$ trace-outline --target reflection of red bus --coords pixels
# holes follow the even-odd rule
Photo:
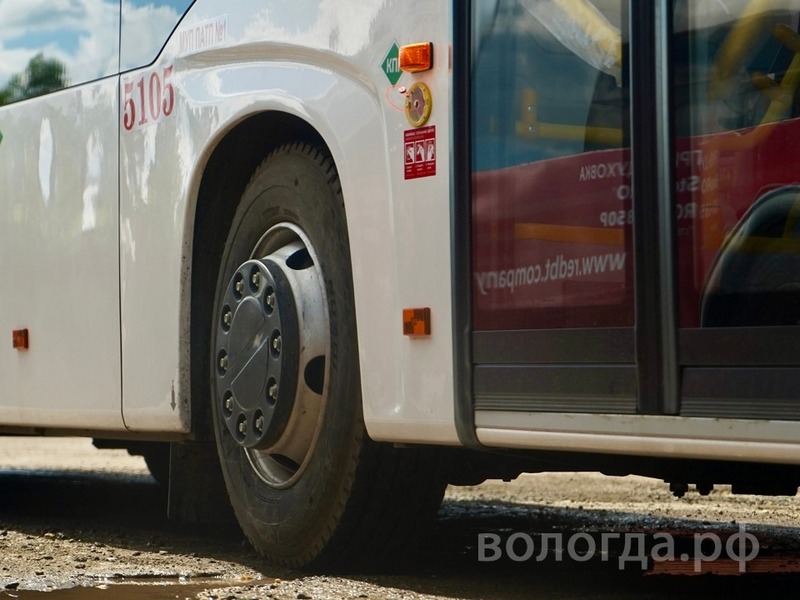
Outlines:
[[[559,321],[553,322],[553,312],[563,306],[582,309],[588,324],[592,322],[591,308],[617,305],[622,323],[631,312],[632,297],[626,291],[626,233],[630,238],[631,208],[630,156],[628,151],[613,149],[545,160],[516,167],[476,173],[474,180],[474,217],[475,237],[487,243],[476,246],[473,288],[476,328],[481,329],[506,329],[533,324],[525,312],[532,308],[547,310],[541,326],[559,326]],[[577,326],[573,316],[563,318],[560,326]]]
[[[477,329],[507,329],[537,323],[531,320],[529,308],[550,309],[539,326],[574,327],[595,322],[592,306],[601,311],[615,305],[617,325],[628,323],[633,310],[633,296],[625,286],[633,221],[630,151],[611,148],[474,174],[475,238],[490,241],[478,246],[474,258],[475,320]],[[783,188],[796,195],[794,184],[800,177],[787,150],[800,135],[800,119],[761,125],[750,129],[676,140],[674,213],[679,277],[684,284],[679,288],[680,324],[686,328],[700,325],[702,304],[715,302],[705,296],[721,294],[719,277],[730,252],[742,252],[742,235],[765,237],[748,227],[747,222],[759,217],[767,207],[754,207],[760,198],[771,198]],[[793,237],[774,227],[766,236],[775,241],[749,253],[789,254]],[[552,310],[566,306],[579,311],[559,319]],[[785,224],[790,214],[785,202],[780,216],[773,211],[770,216]],[[727,290],[726,294],[746,294],[748,282],[740,282],[741,289]],[[716,280],[709,282],[710,270],[719,261]],[[747,152],[747,165],[742,165],[742,152]],[[707,312],[706,319],[718,319]]]

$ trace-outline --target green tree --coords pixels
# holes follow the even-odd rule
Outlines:
[[[0,105],[38,96],[63,88],[68,85],[65,65],[56,59],[46,59],[42,53],[37,53],[29,62],[24,72],[12,76],[5,88],[0,89]]]

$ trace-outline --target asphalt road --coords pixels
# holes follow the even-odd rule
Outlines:
[[[510,484],[491,482],[475,488],[452,488],[428,537],[403,564],[389,565],[377,572],[316,576],[277,569],[263,562],[248,546],[238,531],[178,527],[165,520],[165,492],[150,478],[142,460],[120,451],[95,450],[87,439],[0,438],[0,597],[64,599],[259,598],[285,599],[366,598],[370,599],[675,598],[794,598],[800,586],[800,512],[797,498],[732,497],[724,488],[705,498],[691,493],[681,501],[671,497],[664,483],[638,478],[609,478],[594,474],[528,475]],[[654,546],[670,537],[675,560],[653,559]],[[625,539],[636,557],[641,543],[646,561],[625,560]],[[753,536],[749,545],[737,546],[737,535]]]

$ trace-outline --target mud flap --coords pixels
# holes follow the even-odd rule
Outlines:
[[[170,444],[170,460],[168,506],[168,519],[181,523],[194,524],[236,525],[236,520],[229,499],[220,467],[216,449],[214,443],[183,442]]]

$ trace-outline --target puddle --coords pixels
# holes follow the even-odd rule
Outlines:
[[[163,580],[121,581],[117,583],[104,583],[89,587],[76,587],[46,591],[0,589],[0,600],[7,598],[25,600],[175,600],[194,600],[201,591],[241,585],[261,585],[273,583],[275,579],[241,580],[235,581],[215,579],[201,580],[194,579],[189,581],[167,581]]]

